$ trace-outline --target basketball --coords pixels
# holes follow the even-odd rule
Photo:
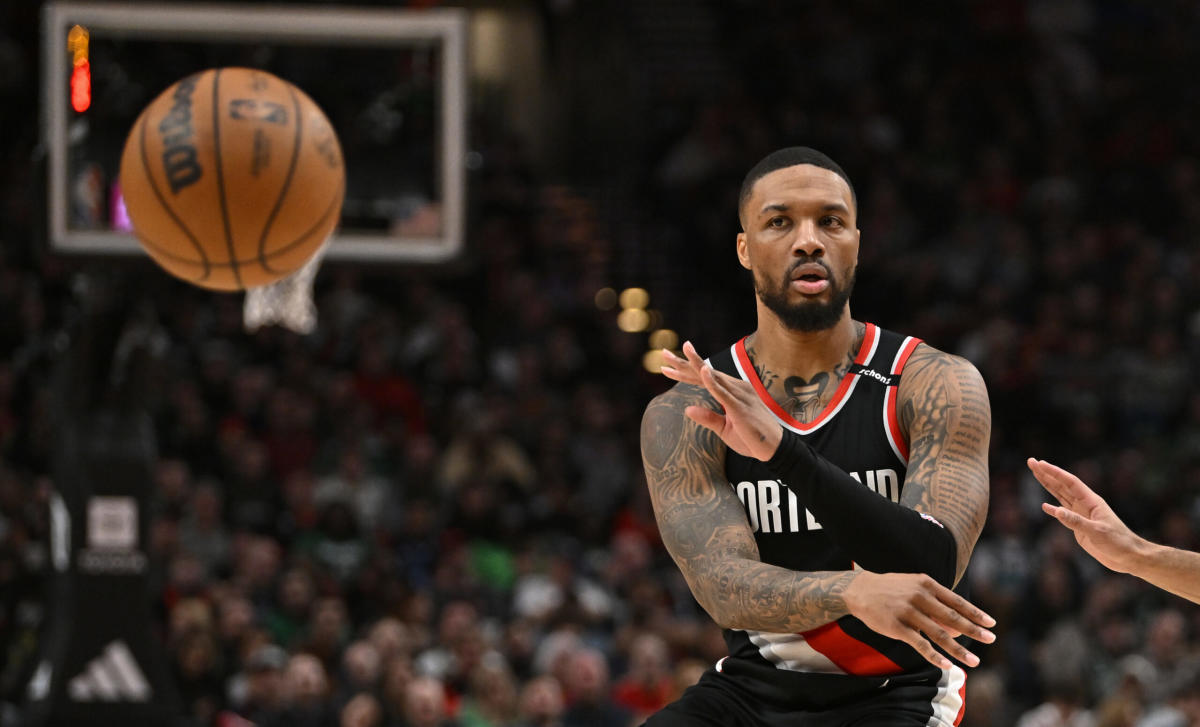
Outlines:
[[[345,172],[340,144],[326,115],[302,90],[268,72],[246,68],[216,68],[188,76],[165,90],[141,112],[125,141],[120,167],[120,184],[129,218],[144,250],[166,271],[193,284],[215,290],[231,291],[268,285],[297,270],[314,255],[339,221],[345,189]]]

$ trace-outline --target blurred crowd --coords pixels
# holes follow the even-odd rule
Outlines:
[[[679,64],[650,64],[674,52],[669,26],[639,47],[612,34],[629,67],[648,62],[629,111],[638,126],[619,143],[576,139],[576,165],[601,149],[622,151],[582,182],[535,167],[525,146],[496,119],[476,119],[471,142],[484,162],[472,175],[469,252],[460,266],[436,272],[327,265],[318,278],[319,331],[305,338],[277,329],[244,333],[240,299],[191,289],[143,263],[118,265],[131,290],[122,315],[158,343],[150,408],[160,436],[151,545],[157,625],[191,724],[340,725],[359,727],[627,727],[673,698],[725,652],[719,632],[696,605],[658,538],[640,470],[637,428],[644,403],[667,384],[643,368],[646,334],[622,332],[594,299],[600,287],[643,283],[668,324],[708,353],[752,328],[752,291],[733,254],[737,186],[744,171],[772,148],[802,142],[826,151],[846,168],[859,191],[862,246],[853,313],[971,359],[984,375],[993,401],[992,507],[965,581],[966,594],[999,619],[996,644],[974,647],[984,661],[968,678],[965,727],[1175,727],[1200,724],[1200,609],[1096,565],[1038,507],[1044,495],[1022,465],[1031,454],[1075,470],[1138,532],[1180,548],[1200,548],[1200,245],[1200,90],[1178,74],[1200,65],[1200,13],[1194,3],[1049,0],[934,3],[923,13],[893,2],[660,2],[669,10],[687,6],[692,42]],[[0,698],[19,705],[32,664],[42,609],[53,445],[48,368],[83,265],[36,247],[39,208],[27,189],[35,120],[4,114],[0,322]],[[0,31],[0,56],[33,68],[33,42]],[[550,3],[551,26],[570,34],[572,15],[597,11],[569,3]],[[616,56],[580,57],[560,43],[551,60],[578,71]],[[0,102],[32,92],[33,79],[0,75]],[[658,21],[617,2],[632,22]],[[690,77],[688,62],[716,71]]]

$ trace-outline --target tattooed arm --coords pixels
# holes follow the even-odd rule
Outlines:
[[[713,412],[722,408],[704,388],[683,383],[653,400],[643,416],[641,435],[643,458],[651,498],[662,538],[698,602],[721,627],[788,633],[810,630],[852,613],[878,633],[907,642],[933,664],[946,669],[950,663],[934,649],[933,642],[964,663],[974,666],[979,660],[953,639],[961,633],[990,643],[995,637],[984,629],[995,624],[989,616],[925,575],[858,571],[797,572],[763,563],[742,507],[724,476],[725,443],[710,429],[691,420],[698,408]]]
[[[742,505],[724,477],[725,446],[715,434],[684,416],[688,405],[718,408],[704,389],[682,383],[651,401],[643,417],[641,433],[643,461],[654,510],[664,544],[681,570],[698,602],[721,627],[778,632],[798,632],[818,627],[848,613],[842,594],[855,574],[851,572],[801,573],[762,563]]]
[[[983,526],[987,511],[989,493],[988,452],[991,424],[990,403],[982,377],[968,361],[921,344],[914,352],[905,366],[898,393],[898,403],[901,425],[910,443],[910,455],[901,503],[937,518],[953,534],[957,548],[955,581],[961,578]]]

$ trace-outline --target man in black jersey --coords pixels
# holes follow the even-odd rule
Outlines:
[[[688,343],[681,358],[665,353],[664,374],[681,383],[652,401],[644,414],[641,437],[645,470],[662,538],[698,601],[723,629],[730,652],[678,700],[647,720],[648,727],[713,726],[956,725],[961,720],[966,673],[946,656],[971,667],[979,660],[954,639],[963,635],[991,643],[994,620],[950,590],[960,579],[984,522],[987,507],[990,406],[982,379],[971,364],[910,338],[852,319],[848,307],[858,257],[857,200],[847,175],[827,155],[795,146],[774,152],[751,169],[742,185],[737,258],[754,276],[758,324],[755,332],[704,361]]]

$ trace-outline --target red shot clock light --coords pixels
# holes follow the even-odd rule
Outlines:
[[[74,110],[79,113],[86,111],[90,106],[91,100],[91,81],[90,66],[88,58],[89,34],[87,30],[76,24],[68,33],[68,49],[73,58],[73,68],[70,80],[71,103]]]

